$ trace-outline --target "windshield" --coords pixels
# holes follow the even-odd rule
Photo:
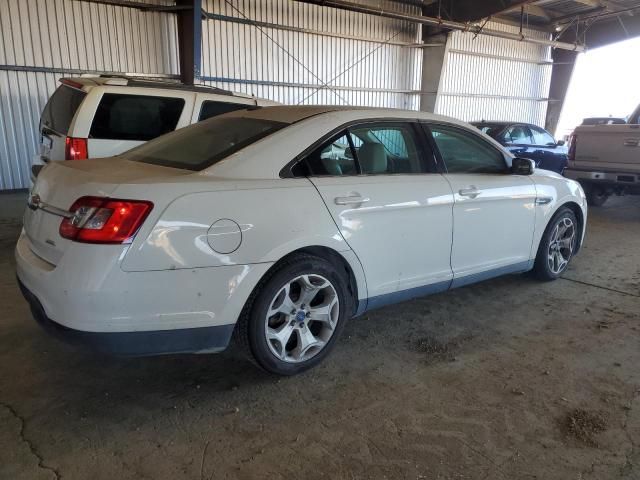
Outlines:
[[[287,126],[287,123],[261,119],[222,115],[176,131],[160,137],[149,142],[122,155],[124,159],[162,166],[199,171],[209,167],[236,152]]]

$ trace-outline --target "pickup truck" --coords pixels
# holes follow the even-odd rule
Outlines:
[[[615,194],[640,194],[640,104],[625,124],[580,125],[574,131],[570,139],[568,166],[564,171],[564,175],[581,183],[586,194],[589,204],[593,206],[602,206],[610,195]]]

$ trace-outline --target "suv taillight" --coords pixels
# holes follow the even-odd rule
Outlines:
[[[154,204],[147,201],[114,199],[88,196],[82,197],[74,202],[69,211],[75,216],[63,219],[59,229],[60,235],[64,238],[83,243],[122,244],[133,237],[152,209]]]
[[[82,160],[88,158],[88,150],[87,139],[83,138],[66,137],[65,142],[65,160]]]
[[[570,137],[569,142],[569,146],[568,155],[569,161],[575,162],[575,157],[577,142],[577,135],[573,134]]]

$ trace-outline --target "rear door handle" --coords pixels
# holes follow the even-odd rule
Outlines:
[[[353,196],[335,197],[334,201],[336,205],[349,205],[362,204],[370,201],[370,199],[366,197],[363,197],[359,195],[351,195]]]
[[[624,146],[630,146],[635,147],[639,146],[640,142],[640,140],[632,139],[628,139],[624,141]]]
[[[471,186],[468,188],[460,189],[458,193],[459,193],[460,196],[468,197],[473,199],[477,197],[480,193],[480,192],[475,186]]]

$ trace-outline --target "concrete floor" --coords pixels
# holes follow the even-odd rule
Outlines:
[[[350,322],[333,355],[321,367],[296,378],[278,379],[261,373],[232,352],[214,356],[182,356],[136,359],[114,359],[83,353],[47,337],[35,324],[15,285],[12,249],[20,228],[15,195],[0,198],[0,479],[148,479],[299,478],[555,479],[640,479],[640,200],[636,198],[612,199],[603,209],[592,209],[586,245],[564,278],[544,285],[525,275],[508,277],[383,309]]]

